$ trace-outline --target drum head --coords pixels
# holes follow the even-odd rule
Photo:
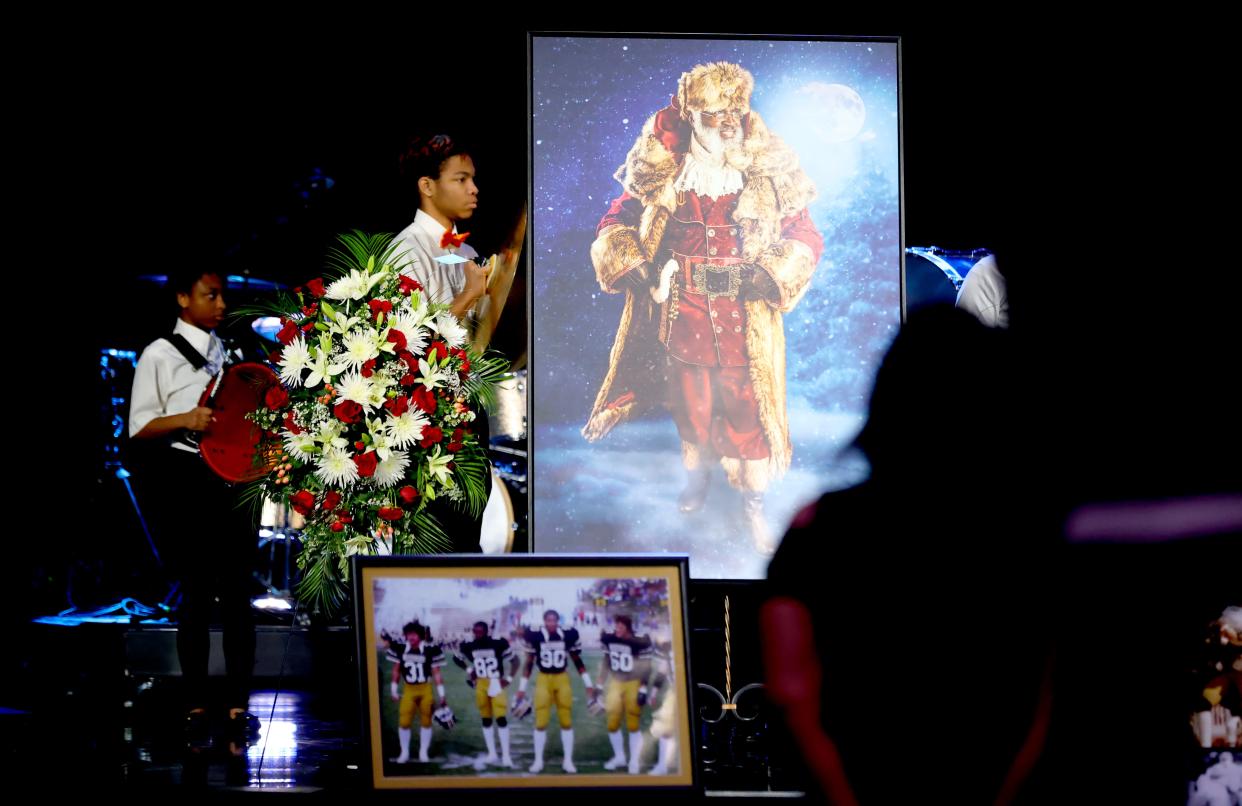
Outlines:
[[[207,465],[219,476],[229,482],[253,481],[266,474],[267,468],[255,461],[256,449],[262,435],[262,429],[245,417],[262,406],[267,390],[280,379],[271,368],[263,364],[247,362],[231,366],[226,369],[217,389],[209,385],[199,405],[209,405],[214,411],[212,426],[202,436],[199,442],[200,452]]]

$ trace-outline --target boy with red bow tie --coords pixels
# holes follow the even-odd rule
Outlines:
[[[413,277],[423,286],[430,301],[450,306],[452,313],[469,327],[467,314],[486,292],[488,273],[476,263],[477,252],[465,242],[470,232],[458,233],[457,224],[470,218],[477,206],[478,191],[473,161],[461,143],[446,135],[412,139],[400,159],[402,178],[418,187],[419,209],[413,222],[396,237],[395,243],[407,264],[402,272]],[[448,256],[452,262],[443,261]]]

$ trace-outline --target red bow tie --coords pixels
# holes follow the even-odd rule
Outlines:
[[[469,236],[469,232],[459,234],[455,234],[450,230],[446,230],[440,241],[440,248],[456,248],[461,246]]]

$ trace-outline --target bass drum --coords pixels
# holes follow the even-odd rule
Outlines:
[[[933,246],[923,247],[913,246],[907,248],[904,264],[905,309],[907,313],[934,304],[954,305],[963,282],[970,270],[977,262],[992,253],[986,249],[962,250],[947,250]]]
[[[491,493],[483,511],[480,538],[480,546],[483,554],[503,554],[512,552],[517,525],[512,499],[507,486],[493,466],[491,470],[492,478]]]
[[[257,446],[262,436],[262,429],[245,417],[263,405],[264,396],[269,388],[279,383],[279,378],[273,370],[264,364],[246,362],[229,366],[223,370],[217,380],[213,380],[204,391],[198,405],[213,408],[213,420],[209,429],[200,436],[198,443],[199,451],[204,461],[218,476],[231,483],[253,481],[268,473],[268,466],[256,458]]]

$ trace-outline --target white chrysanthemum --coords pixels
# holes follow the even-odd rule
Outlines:
[[[410,459],[407,453],[400,451],[391,451],[386,459],[379,462],[373,477],[377,486],[381,488],[389,488],[404,480],[406,476],[406,471],[410,463]]]
[[[301,372],[311,365],[311,357],[306,343],[303,337],[300,335],[282,349],[279,364],[281,368],[280,378],[283,382],[293,387],[300,386],[302,381]]]
[[[348,299],[361,300],[370,292],[373,287],[388,275],[388,271],[382,271],[372,274],[354,269],[348,275],[340,278],[327,287],[326,296],[331,299],[338,300],[344,300]]]
[[[407,350],[417,356],[422,354],[428,342],[427,330],[422,326],[425,319],[408,311],[402,311],[393,317],[389,322],[390,327],[401,332],[405,337],[407,345]]]
[[[389,418],[387,425],[389,444],[396,448],[405,448],[422,438],[424,428],[429,424],[429,420],[424,415],[421,410],[412,409],[406,411],[402,416]]]
[[[350,368],[359,368],[368,361],[379,357],[379,352],[374,332],[369,329],[355,330],[345,336],[342,344],[343,348],[338,361],[332,365],[331,370],[335,375]]]
[[[443,311],[436,316],[432,326],[437,331],[448,346],[454,348],[459,348],[464,345],[468,336],[468,331],[451,312]]]
[[[325,290],[325,295],[330,299],[336,300],[361,299],[366,285],[366,278],[361,272],[355,270],[331,283]]]
[[[348,400],[359,404],[368,412],[375,407],[375,388],[370,379],[362,377],[358,371],[352,371],[339,379],[338,391],[342,400]]]
[[[337,448],[329,448],[323,455],[317,463],[314,475],[327,485],[340,487],[351,484],[359,478],[359,473],[351,455],[347,451]]]
[[[296,434],[284,428],[281,433],[285,449],[289,454],[302,461],[309,461],[317,452],[317,443],[315,435],[307,431]]]

